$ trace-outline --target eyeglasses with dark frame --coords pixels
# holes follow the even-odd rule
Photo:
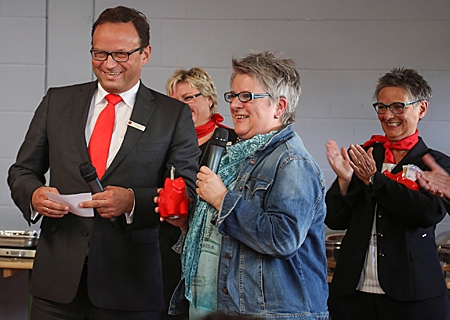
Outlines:
[[[202,93],[198,93],[193,95],[187,96],[186,95],[183,99],[183,102],[188,103],[192,101],[194,101],[192,100],[202,95]]]
[[[262,98],[266,97],[270,97],[270,94],[266,93],[258,94],[251,92],[247,91],[243,91],[238,93],[232,92],[225,92],[224,94],[224,98],[226,102],[231,103],[234,99],[236,96],[243,103],[251,101],[254,99]]]
[[[393,114],[401,114],[404,112],[404,108],[409,105],[412,105],[423,100],[419,99],[411,102],[394,102],[388,105],[384,104],[385,103],[378,102],[374,103],[373,106],[375,110],[378,114],[385,114],[388,108]]]
[[[119,62],[127,62],[129,59],[130,55],[136,52],[142,48],[140,47],[128,52],[119,52],[121,51],[115,52],[109,52],[102,50],[97,50],[91,49],[90,52],[93,59],[97,61],[106,61],[108,58],[108,56],[111,56],[114,61]]]

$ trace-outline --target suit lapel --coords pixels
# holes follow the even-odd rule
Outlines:
[[[78,150],[83,160],[89,161],[89,156],[87,148],[87,144],[85,136],[85,131],[87,119],[91,103],[92,98],[94,93],[97,88],[97,81],[95,81],[84,87],[82,87],[80,91],[73,96],[73,105],[71,108],[72,112],[71,123],[75,139],[75,143]]]
[[[156,107],[153,95],[150,90],[141,83],[137,94],[135,104],[130,118],[130,122],[139,124],[146,128],[149,123],[150,119]],[[105,179],[120,163],[130,152],[138,140],[145,131],[140,130],[132,126],[128,125],[124,139],[118,152],[110,165],[107,169],[102,179]]]
[[[404,169],[402,167],[403,165],[412,164],[418,163],[420,159],[428,150],[428,148],[421,138],[420,137],[418,142],[405,156],[396,166],[400,168],[395,172],[399,172]]]

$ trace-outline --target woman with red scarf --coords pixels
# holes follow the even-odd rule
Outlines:
[[[421,189],[415,180],[418,173],[429,169],[422,158],[428,152],[445,171],[450,172],[450,158],[439,152],[428,148],[420,136],[416,126],[427,112],[432,91],[426,80],[413,69],[395,68],[379,79],[374,95],[377,100],[373,105],[385,135],[375,135],[362,146],[352,144],[348,151],[344,148],[339,149],[335,141],[327,141],[327,158],[337,177],[326,196],[327,209],[326,224],[332,230],[346,230],[339,253],[328,302],[330,315],[333,320],[348,319],[409,319],[447,319],[448,311],[447,290],[438,256],[435,240],[435,227],[447,214],[441,197]]]
[[[199,167],[207,164],[209,152],[209,143],[214,131],[218,126],[228,129],[229,133],[228,141],[231,145],[237,141],[237,135],[233,130],[222,124],[223,118],[217,111],[218,107],[216,87],[208,73],[203,68],[195,67],[188,70],[180,69],[176,70],[172,76],[167,80],[166,90],[168,95],[189,105],[192,112],[192,116],[197,134],[199,145],[202,152],[199,163]]]
[[[223,117],[217,113],[218,105],[216,88],[211,78],[205,70],[198,67],[188,70],[180,69],[175,71],[173,75],[168,79],[166,87],[167,94],[171,97],[188,104],[192,112],[192,117],[197,134],[199,147],[202,153],[199,160],[199,167],[207,164],[210,148],[210,140],[213,135],[214,131],[218,126],[226,128],[229,132],[228,139],[230,145],[237,141],[237,135],[233,130],[223,125]],[[173,250],[172,248],[176,243],[180,235],[180,229],[166,222],[162,222],[160,232],[160,247],[162,259],[164,291],[166,306],[168,308],[171,296],[181,277],[181,264],[180,255]],[[189,315],[185,314],[175,316],[171,316],[164,314],[162,319],[179,320],[187,319]]]

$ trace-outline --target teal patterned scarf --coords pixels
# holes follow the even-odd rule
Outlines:
[[[209,217],[215,216],[218,212],[215,208],[204,201],[199,201],[198,195],[195,201],[195,211],[189,227],[184,244],[182,255],[182,269],[185,280],[185,284],[186,290],[185,295],[188,300],[192,302],[191,284],[196,274],[198,265],[205,228]],[[228,190],[232,190],[235,184],[242,165],[245,158],[254,154],[256,150],[265,145],[270,138],[277,132],[273,131],[262,135],[257,135],[251,139],[242,141],[227,148],[227,152],[221,160],[218,174],[223,181]]]

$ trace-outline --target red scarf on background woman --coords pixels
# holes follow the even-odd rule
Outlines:
[[[410,151],[417,143],[419,141],[418,136],[419,133],[417,129],[413,135],[412,135],[394,143],[392,143],[388,140],[386,136],[377,135],[373,135],[370,140],[369,140],[363,144],[364,149],[365,148],[370,146],[377,142],[382,143],[385,149],[385,157],[388,163],[395,163],[394,155],[392,150],[405,150]]]
[[[224,119],[220,114],[216,113],[217,114],[212,115],[210,121],[203,125],[195,127],[198,139],[199,139],[205,136],[210,133],[215,129],[216,125],[224,128],[228,128],[227,126],[220,124],[222,123]]]

